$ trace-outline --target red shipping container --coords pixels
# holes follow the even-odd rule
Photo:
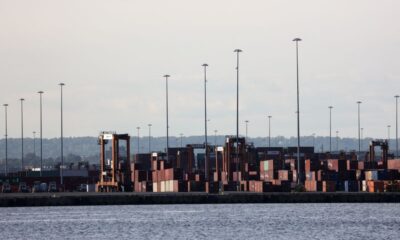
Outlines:
[[[392,160],[388,160],[387,163],[387,169],[400,170],[400,159],[390,159]]]
[[[287,181],[291,181],[293,180],[293,176],[291,171],[287,170],[278,170],[278,179],[281,180]]]
[[[357,170],[358,168],[358,161],[350,160],[348,160],[346,161],[347,165],[347,170]]]
[[[236,182],[239,181],[243,180],[242,179],[242,175],[241,172],[233,172],[232,175],[232,179],[231,177],[232,181]]]
[[[263,179],[265,181],[270,181],[276,179],[278,179],[279,175],[278,176],[278,171],[270,170],[271,171],[267,171],[263,172],[263,176],[264,174]]]
[[[279,160],[273,159],[275,160],[266,160],[260,161],[260,172],[270,171],[273,170],[277,170],[281,168],[280,163],[279,165]]]
[[[306,180],[305,183],[305,188],[307,192],[315,192],[320,191],[322,187],[321,182],[317,181],[310,180]]]
[[[158,180],[158,178],[157,171],[152,171],[152,180],[153,182],[157,182]]]
[[[336,190],[336,182],[334,181],[323,181],[322,184],[322,191],[325,192],[335,192]]]
[[[384,192],[384,182],[382,181],[367,181],[367,187],[368,187],[367,191],[370,192]]]
[[[312,181],[316,181],[317,179],[316,172],[314,171],[310,172],[306,172],[306,180]]]
[[[335,172],[343,171],[347,169],[347,162],[345,160],[333,159],[328,159],[327,162],[327,166],[328,170],[337,171]]]
[[[165,162],[164,160],[160,160],[159,162],[160,170],[164,170],[164,166]]]

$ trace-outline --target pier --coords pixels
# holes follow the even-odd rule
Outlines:
[[[262,203],[379,203],[400,203],[400,193],[369,193],[359,192],[355,193],[337,192],[328,193],[318,192],[286,193],[260,193],[238,192],[225,192],[220,194],[194,193],[137,193],[133,192],[125,193],[120,192],[116,193],[74,193],[22,193],[0,194],[0,207],[22,207],[45,206],[72,206],[95,205],[132,205],[155,204],[231,204]]]

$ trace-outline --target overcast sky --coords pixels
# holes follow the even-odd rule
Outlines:
[[[216,128],[219,134],[235,134],[236,110],[235,48],[243,49],[240,60],[240,133],[245,134],[244,120],[249,120],[249,136],[267,136],[267,116],[272,115],[272,135],[296,136],[296,84],[295,45],[292,39],[298,36],[304,40],[299,44],[300,72],[301,135],[329,135],[329,105],[333,105],[333,133],[338,129],[340,137],[357,137],[357,100],[361,100],[361,123],[366,136],[382,138],[387,136],[387,124],[393,125],[391,135],[395,136],[395,94],[400,94],[400,1],[395,0],[275,1],[262,0],[258,1],[209,0],[195,1],[184,0],[152,1],[117,0],[109,1],[0,0],[0,102],[9,104],[9,137],[20,137],[20,97],[25,98],[25,134],[31,136],[32,131],[39,131],[39,90],[44,90],[43,101],[44,137],[59,137],[60,95],[59,82],[64,82],[64,115],[66,136],[96,136],[101,130],[112,130],[122,133],[136,134],[136,126],[143,128],[142,134],[147,135],[147,123],[153,123],[152,133],[156,136],[165,136],[165,75],[171,74],[169,85],[170,107],[170,135],[199,135],[204,134],[203,63],[208,63],[208,96],[209,134]],[[0,113],[0,134],[4,136],[4,108]]]

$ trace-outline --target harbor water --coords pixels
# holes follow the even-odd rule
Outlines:
[[[235,204],[195,205],[134,205],[110,206],[45,207],[0,208],[0,239],[168,239],[294,239],[298,240],[305,239],[400,239],[400,204],[368,204],[346,204]]]

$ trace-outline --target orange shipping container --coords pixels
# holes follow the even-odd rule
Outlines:
[[[367,181],[367,188],[368,192],[384,192],[384,182],[382,181]]]

